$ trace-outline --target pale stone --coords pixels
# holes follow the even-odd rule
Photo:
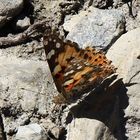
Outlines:
[[[121,36],[109,50],[106,55],[109,60],[112,60],[112,62],[115,66],[117,68],[117,72],[118,72],[120,77],[122,77],[124,82],[127,83],[129,83],[138,82],[138,81],[140,78],[140,58],[139,60],[140,54],[140,28],[137,28],[137,29],[130,31],[127,33]]]
[[[68,124],[67,129],[67,136],[66,140],[88,140],[86,139],[91,140],[100,140],[98,139],[107,140],[115,140],[115,139],[111,134],[109,131],[109,129],[101,122],[97,120],[85,118],[77,118],[73,120],[72,123]]]
[[[67,36],[67,39],[71,40],[79,44],[79,46],[83,48],[84,47],[90,46],[99,47],[104,49],[111,45],[111,43],[115,40],[122,34],[124,30],[124,26],[125,20],[123,15],[122,12],[121,12],[117,10],[101,10],[93,7],[89,7],[86,11],[83,11],[81,12],[77,15],[72,16],[69,20],[66,19],[63,25],[65,30],[69,32]]]
[[[47,136],[45,135],[45,131],[44,130],[40,125],[36,124],[32,124],[28,125],[22,126],[19,127],[17,132],[16,137],[15,139],[18,140],[47,140]]]
[[[25,29],[29,27],[31,25],[30,20],[28,17],[24,17],[26,18],[20,19],[18,20],[16,24],[17,28],[20,29]]]
[[[127,133],[126,134],[129,138],[130,139],[140,139],[140,134],[139,136],[140,128],[140,84],[140,28],[138,28],[133,30],[132,30],[121,36],[109,50],[107,53],[107,55],[108,59],[112,60],[113,63],[117,69],[117,73],[118,72],[120,77],[122,77],[124,82],[126,85],[128,92],[127,90],[127,94],[129,97],[129,105],[125,111],[125,116],[129,118],[128,119],[126,125],[126,129]]]
[[[26,60],[18,58],[11,56],[7,57],[2,54],[2,51],[0,51],[0,105],[0,109],[1,109],[4,128],[6,135],[9,134],[15,133],[16,130],[18,126],[23,125],[32,120],[31,118],[33,115],[35,113],[42,116],[44,115],[48,115],[49,111],[51,111],[52,106],[52,102],[54,94],[56,91],[52,78],[47,62],[30,60]]]

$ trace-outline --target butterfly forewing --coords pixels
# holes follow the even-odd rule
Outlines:
[[[79,49],[77,44],[70,41],[66,41],[65,43],[63,37],[58,34],[55,30],[48,29],[45,34],[43,38],[43,41],[45,49],[46,57],[51,71],[54,79],[54,81],[59,92],[61,92],[64,79],[64,74],[65,70],[68,66],[69,65],[69,61],[78,55]]]
[[[76,96],[79,96],[86,88],[87,90],[89,86],[93,86],[91,87],[94,88],[99,84],[108,76],[115,72],[115,68],[111,65],[111,61],[109,61],[101,51],[98,51],[91,47],[87,47],[86,49],[80,49],[78,45],[76,43],[69,41],[64,41],[64,38],[59,35],[55,30],[51,30],[47,30],[44,36],[44,43],[45,51],[48,63],[54,79],[57,88],[59,92],[63,93],[63,95],[68,98],[66,99],[72,98]]]

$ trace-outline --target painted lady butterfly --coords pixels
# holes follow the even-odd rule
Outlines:
[[[44,36],[43,41],[45,49],[45,51],[48,63],[55,83],[58,90],[61,94],[56,97],[55,98],[55,102],[60,103],[65,101],[63,100],[67,100],[70,102],[75,100],[80,97],[83,93],[87,92],[94,88],[102,82],[105,78],[114,73],[116,69],[114,67],[111,63],[101,51],[98,51],[91,47],[87,47],[84,49],[80,49],[78,45],[75,43],[68,40],[64,40],[64,37],[60,36],[60,33],[59,33],[54,30],[48,29]]]

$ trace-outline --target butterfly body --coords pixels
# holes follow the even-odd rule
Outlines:
[[[58,97],[62,97],[62,96],[68,100],[74,100],[80,97],[83,92],[88,90],[89,92],[90,88],[94,88],[99,84],[107,77],[113,73],[115,72],[115,67],[111,65],[111,61],[109,61],[101,51],[98,51],[91,47],[88,47],[84,49],[80,49],[78,45],[78,44],[75,43],[68,40],[64,40],[64,38],[59,35],[60,34],[55,31],[50,29],[48,29],[44,36],[44,43],[45,51],[48,63],[53,76],[54,81],[58,90],[62,95]]]

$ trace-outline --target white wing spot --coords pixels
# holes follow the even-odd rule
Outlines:
[[[47,59],[49,59],[55,54],[55,50],[51,50],[47,55]]]
[[[77,69],[81,69],[82,67],[83,66],[78,66]]]
[[[52,41],[52,38],[49,38],[49,41]]]
[[[53,42],[56,42],[56,39],[54,39]]]
[[[57,42],[56,44],[56,48],[60,48],[61,44]]]
[[[73,70],[70,71],[64,74],[64,76],[66,76],[73,73],[75,71]]]
[[[87,62],[86,62],[83,63],[87,66],[91,64]]]
[[[71,79],[67,81],[62,85],[66,86],[74,82],[74,79]]]

